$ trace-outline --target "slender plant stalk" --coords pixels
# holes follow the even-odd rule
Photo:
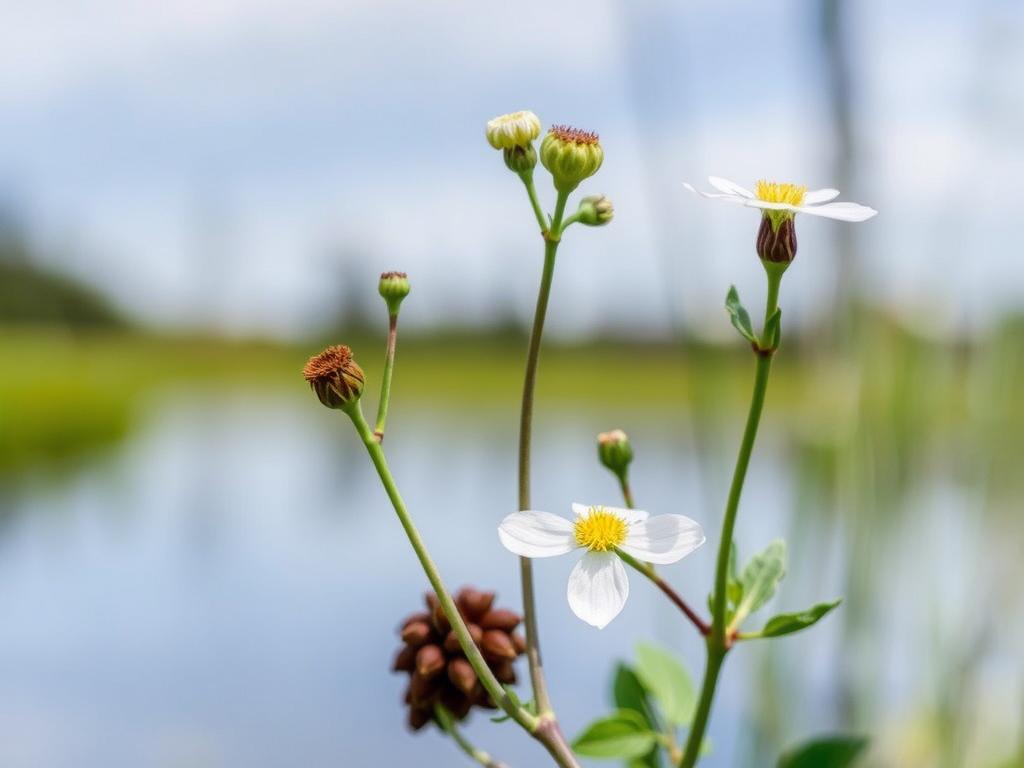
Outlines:
[[[627,507],[631,509],[635,508],[635,504],[628,479],[627,475],[623,473],[624,474],[619,475],[620,486],[624,501]]]
[[[653,565],[638,560],[624,551],[616,549],[617,553],[621,559],[647,578],[660,589],[679,610],[690,620],[701,635],[707,637],[712,629],[657,572]]]
[[[520,424],[518,464],[518,502],[520,510],[530,510],[530,461],[534,394],[540,347],[552,283],[562,220],[569,193],[559,192],[554,215],[550,228],[544,231],[545,247],[544,264],[528,351],[524,380]],[[531,559],[520,557],[520,566],[524,621],[527,644],[526,652],[534,697],[539,715],[543,718],[554,717],[544,675],[539,642]],[[533,202],[532,183],[527,183],[527,188]]]
[[[527,191],[531,206],[540,229],[541,235],[546,235],[548,228],[548,222],[539,203],[533,179],[533,173],[532,169],[519,175]]]
[[[367,451],[415,553],[441,605],[443,612],[454,630],[467,660],[475,671],[482,685],[496,704],[544,746],[561,768],[580,768],[556,724],[533,715],[511,698],[491,671],[478,648],[442,579],[407,509],[388,466],[382,447],[375,437],[357,401],[355,405],[347,411]]]
[[[436,719],[457,745],[467,756],[485,768],[509,768],[506,764],[495,759],[489,753],[474,746],[457,725],[452,715],[439,703],[435,703]]]
[[[652,564],[640,561],[621,550],[616,550],[619,555],[625,562],[647,578],[659,588],[669,599],[693,624],[700,634],[706,637],[710,632],[710,627],[660,575]],[[626,506],[631,509],[635,508],[634,500],[631,492],[627,474],[623,472],[617,474]]]
[[[774,350],[769,349],[770,341],[763,332],[760,346],[763,351],[758,352],[751,402],[724,515],[716,565],[711,631],[707,639],[707,658],[700,696],[683,755],[679,763],[680,768],[692,768],[697,762],[710,714],[720,671],[732,641],[726,635],[726,591],[729,558],[738,508],[763,409]],[[768,270],[768,286],[765,317],[765,324],[777,310],[781,273]]]
[[[389,312],[389,329],[387,341],[385,361],[376,422],[373,434],[378,442],[382,442],[389,404],[392,376],[396,351],[398,314]]]

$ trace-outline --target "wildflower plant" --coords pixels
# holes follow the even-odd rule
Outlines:
[[[755,355],[751,400],[717,541],[717,556],[707,618],[663,578],[659,567],[673,566],[706,541],[701,523],[673,511],[652,515],[635,508],[628,472],[635,453],[622,429],[598,435],[597,459],[617,478],[625,506],[573,504],[571,519],[535,509],[531,501],[531,443],[537,367],[559,246],[570,225],[602,226],[613,220],[613,203],[603,195],[584,195],[575,213],[565,215],[571,194],[601,168],[605,152],[596,133],[556,124],[535,147],[543,129],[538,116],[526,110],[496,117],[486,124],[486,139],[522,183],[544,246],[540,283],[526,356],[519,424],[518,501],[514,510],[494,510],[498,539],[519,560],[522,613],[493,608],[494,594],[466,588],[453,597],[448,590],[399,491],[383,449],[401,303],[410,293],[409,277],[399,271],[381,274],[378,289],[388,309],[389,329],[375,427],[367,422],[360,403],[367,379],[347,346],[332,346],[309,360],[303,374],[322,403],[349,416],[431,586],[425,609],[401,623],[402,646],[393,668],[410,676],[405,701],[414,731],[434,722],[470,760],[492,768],[505,765],[468,741],[458,725],[475,707],[501,709],[497,722],[512,722],[545,748],[555,766],[579,768],[581,756],[620,760],[630,768],[670,765],[691,768],[711,749],[705,737],[720,674],[727,655],[743,642],[789,635],[812,626],[840,604],[837,599],[768,619],[759,630],[746,627],[749,618],[771,599],[786,571],[786,543],[775,540],[741,567],[733,539],[741,497],[765,401],[772,362],[783,340],[779,293],[783,276],[797,255],[796,216],[801,213],[857,223],[877,213],[856,203],[833,202],[838,191],[761,181],[753,192],[720,177],[708,178],[715,191],[694,193],[760,211],[760,223],[753,241],[768,282],[763,324],[759,333],[733,286],[724,302],[730,321]],[[633,665],[619,664],[613,671],[615,711],[594,721],[571,743],[561,730],[542,666],[532,559],[571,553],[584,550],[572,572],[566,592],[568,607],[585,623],[601,629],[618,616],[629,595],[628,566],[652,583],[702,638],[706,649],[702,683],[695,687],[683,664],[661,649],[640,645]],[[850,764],[865,744],[860,738],[821,739],[782,755],[779,768],[839,768]],[[538,160],[550,175],[555,192],[554,212],[546,214],[533,180]],[[531,695],[521,697],[510,685],[517,679],[512,662],[525,656]]]

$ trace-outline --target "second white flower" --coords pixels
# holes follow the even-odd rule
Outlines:
[[[566,554],[576,549],[586,549],[585,553],[570,575],[567,594],[570,607],[579,618],[595,627],[603,628],[622,610],[629,593],[628,578],[618,550],[643,562],[659,564],[674,563],[698,548],[706,540],[701,525],[682,515],[670,514],[650,516],[645,511],[603,506],[592,506],[574,503],[572,507],[575,517],[572,521],[551,513],[539,511],[521,511],[510,514],[501,523],[498,530],[500,540],[508,550],[523,557],[536,558]]]

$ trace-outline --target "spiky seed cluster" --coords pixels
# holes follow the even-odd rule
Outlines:
[[[365,381],[365,376],[361,368],[354,360],[350,347],[343,345],[335,345],[310,358],[303,368],[303,376],[325,406],[336,409],[345,409],[357,401],[361,395]]]
[[[543,165],[552,174],[556,189],[563,192],[570,192],[583,180],[595,174],[603,163],[603,151],[596,133],[585,131],[567,126],[552,126],[542,142],[540,152],[540,158]]]
[[[408,673],[410,677],[404,700],[409,709],[408,725],[417,731],[434,718],[434,704],[439,701],[459,720],[465,718],[474,706],[495,710],[495,704],[479,682],[476,674],[467,660],[436,596],[429,592],[425,597],[427,611],[413,614],[402,623],[400,633],[403,643],[394,660],[393,671]],[[474,640],[497,679],[504,684],[516,683],[513,661],[526,650],[525,639],[513,630],[521,623],[521,617],[512,611],[493,607],[495,593],[482,591],[467,587],[457,593],[455,600]]]

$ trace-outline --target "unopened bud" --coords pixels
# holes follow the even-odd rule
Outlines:
[[[520,175],[532,172],[537,162],[537,153],[535,148],[531,142],[525,146],[519,146],[503,149],[503,155],[506,166],[512,171]]]
[[[342,345],[329,347],[308,361],[303,370],[304,377],[323,404],[329,408],[347,410],[356,404],[361,396],[366,377],[359,365],[354,361],[350,347]]]
[[[440,647],[431,644],[422,647],[417,651],[415,668],[418,675],[429,680],[445,668],[445,657]]]
[[[378,291],[388,306],[389,314],[397,316],[402,300],[410,293],[410,284],[406,272],[390,271],[381,274],[378,287]]]
[[[598,455],[601,462],[605,467],[618,476],[622,476],[626,473],[633,458],[633,451],[628,436],[620,428],[609,432],[599,433],[598,438]]]
[[[499,116],[487,122],[486,127],[486,137],[491,146],[496,149],[506,150],[515,147],[525,147],[539,136],[541,127],[539,118],[532,111],[524,110]]]
[[[401,635],[402,641],[413,646],[418,646],[422,645],[430,638],[432,631],[429,625],[425,622],[416,621],[406,625],[402,630]]]
[[[603,162],[603,151],[597,134],[565,126],[553,126],[541,143],[540,158],[542,163],[552,175],[556,189],[563,193],[571,192],[585,179],[595,174]]]
[[[480,627],[485,630],[496,629],[508,632],[516,628],[519,624],[521,620],[520,616],[511,610],[505,609],[493,609],[483,616],[480,622]]]
[[[612,201],[603,195],[584,197],[580,202],[576,217],[580,223],[590,226],[603,226],[612,220],[614,213]]]
[[[795,220],[793,216],[783,217],[763,215],[756,241],[757,252],[762,261],[781,264],[788,264],[794,260],[797,252],[797,240],[795,230]]]
[[[414,668],[417,651],[417,647],[407,645],[402,647],[395,657],[392,667],[392,671],[402,671],[411,672]]]
[[[457,602],[460,609],[466,614],[469,619],[476,621],[491,608],[496,596],[494,592],[488,591],[481,591],[469,588],[461,590],[457,598]]]
[[[448,674],[449,678],[454,685],[466,694],[470,694],[477,683],[477,675],[467,660],[458,658],[451,661],[448,665]]]
[[[507,633],[497,630],[486,630],[483,634],[481,648],[485,655],[495,659],[501,659],[514,660],[517,655],[516,651]]]

